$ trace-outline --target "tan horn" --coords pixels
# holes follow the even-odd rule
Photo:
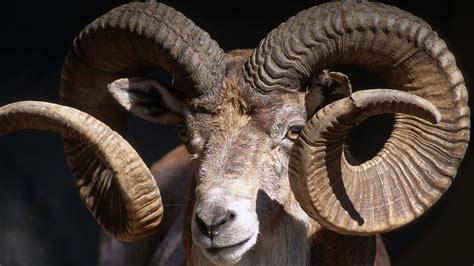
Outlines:
[[[44,102],[24,101],[0,107],[0,136],[6,134],[25,129],[41,129],[55,132],[60,134],[77,148],[68,158],[68,163],[75,177],[75,183],[82,200],[94,217],[104,230],[121,240],[130,241],[142,238],[151,234],[156,231],[162,217],[163,209],[159,190],[152,175],[147,167],[136,152],[120,135],[98,120],[91,116],[73,108]]]
[[[304,89],[309,79],[320,71],[334,66],[351,64],[363,67],[380,75],[385,79],[387,88],[405,91],[425,99],[439,109],[441,121],[435,125],[413,116],[419,113],[397,114],[395,118],[394,130],[384,147],[377,156],[361,165],[351,165],[345,160],[339,161],[343,179],[337,179],[339,190],[335,191],[329,186],[323,191],[318,189],[325,184],[314,183],[314,191],[300,198],[311,197],[313,202],[317,202],[319,211],[309,211],[310,207],[304,207],[312,217],[332,229],[345,234],[370,234],[388,231],[403,225],[418,217],[435,203],[448,188],[466,151],[470,133],[470,112],[467,103],[468,95],[463,77],[456,65],[454,57],[443,42],[427,23],[407,12],[379,3],[327,3],[301,12],[271,32],[261,43],[250,58],[245,67],[246,81],[257,93],[269,95],[276,91],[296,91]],[[322,151],[335,158],[341,156],[344,131],[330,130],[336,135],[327,139],[338,139],[337,144],[326,145],[318,150],[319,157]],[[306,164],[309,169],[293,170],[299,173],[307,173],[316,178],[313,171],[317,166]],[[390,105],[384,112],[396,112],[401,111],[397,105]],[[307,163],[316,161],[306,152],[310,158],[299,158]],[[307,189],[302,185],[295,191],[295,195]],[[300,165],[293,161],[289,168],[295,169]],[[326,177],[329,173],[322,170],[317,174]],[[307,180],[308,176],[298,176],[302,181]],[[354,209],[346,208],[351,201]],[[344,120],[347,125],[355,123]],[[306,205],[308,198],[300,203]],[[346,192],[348,197],[340,198]],[[351,216],[357,212],[360,216]]]

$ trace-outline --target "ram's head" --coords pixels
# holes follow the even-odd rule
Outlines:
[[[72,108],[42,103],[25,102],[3,107],[0,114],[0,134],[26,128],[41,128],[60,132],[64,137],[68,162],[76,178],[76,185],[84,202],[103,229],[122,240],[134,240],[153,233],[159,225],[163,210],[158,189],[148,169],[137,154],[119,135],[104,124],[121,133],[125,131],[126,109],[142,118],[159,123],[175,124],[183,141],[197,166],[195,200],[191,229],[194,241],[213,261],[234,262],[256,243],[259,232],[270,226],[281,212],[287,212],[302,221],[310,217],[326,228],[345,234],[369,235],[393,230],[415,219],[435,203],[449,186],[465,153],[469,137],[469,113],[466,88],[462,76],[445,44],[425,22],[406,12],[380,4],[329,3],[303,11],[271,32],[256,49],[224,53],[209,36],[181,14],[164,5],[152,3],[133,3],[116,8],[87,27],[77,38],[64,66],[61,84],[62,103],[84,111],[87,115]],[[387,112],[396,113],[393,132],[378,155],[361,164],[354,163],[345,153],[344,140],[349,129],[368,117]],[[363,90],[352,94],[346,76],[321,70],[345,64],[357,65],[382,75],[388,89]],[[319,75],[326,76],[340,87],[334,91],[343,98],[323,107],[324,96],[333,86],[322,86]],[[146,75],[157,69],[170,73],[180,86],[170,86]]]

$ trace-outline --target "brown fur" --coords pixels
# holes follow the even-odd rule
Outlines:
[[[305,122],[307,118],[306,92],[281,93],[277,92],[270,95],[261,95],[242,85],[242,64],[250,54],[250,50],[238,50],[227,53],[226,79],[220,90],[210,92],[187,102],[184,113],[184,119],[188,133],[186,140],[188,155],[181,146],[154,165],[152,169],[162,193],[165,213],[159,232],[150,241],[139,244],[149,251],[146,259],[137,260],[134,265],[144,265],[151,260],[158,265],[180,264],[186,261],[186,265],[212,265],[211,261],[204,254],[203,248],[197,244],[196,236],[201,237],[192,223],[199,208],[206,215],[213,215],[213,207],[226,201],[235,202],[250,199],[258,220],[258,237],[253,247],[245,252],[239,263],[257,265],[388,265],[389,261],[380,237],[343,236],[323,228],[305,214],[294,197],[287,178],[288,155],[291,150],[291,141],[286,139],[287,128],[293,120]],[[240,229],[221,229],[230,236],[221,240],[226,245],[235,243],[247,228],[240,225]],[[109,256],[111,252],[117,252],[114,257],[131,256],[127,249],[138,249],[132,245],[121,249],[102,250],[101,258]],[[217,201],[210,191],[217,188],[224,190],[223,198]],[[176,232],[182,230],[182,239],[176,242]],[[168,253],[167,258],[156,258]],[[176,246],[168,243],[182,243]],[[193,169],[197,169],[193,178]]]

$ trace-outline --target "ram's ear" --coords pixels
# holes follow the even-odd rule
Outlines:
[[[308,117],[312,117],[314,113],[328,104],[340,99],[350,96],[352,93],[352,87],[349,78],[344,74],[339,72],[335,72],[327,70],[323,70],[320,75],[315,75],[308,86],[306,97],[306,105],[307,109]]]
[[[145,78],[123,78],[115,81],[108,85],[110,92],[120,105],[135,115],[150,122],[164,124],[176,124],[182,122],[183,105],[183,101],[164,84],[156,80]]]

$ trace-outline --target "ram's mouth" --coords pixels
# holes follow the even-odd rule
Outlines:
[[[217,264],[234,264],[240,261],[243,255],[250,249],[255,245],[257,238],[258,233],[253,233],[250,237],[231,245],[215,247],[208,248],[204,248],[204,252],[211,261]]]
[[[237,243],[231,245],[218,247],[206,248],[205,250],[211,255],[215,255],[223,251],[228,251],[232,249],[237,249],[241,246],[242,246],[249,241],[252,237],[250,237]]]

